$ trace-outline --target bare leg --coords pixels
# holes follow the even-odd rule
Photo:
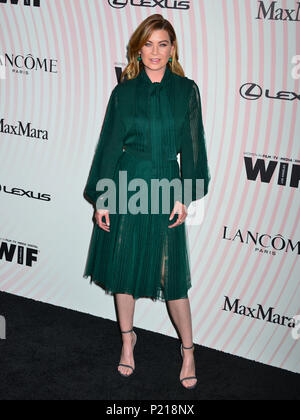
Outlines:
[[[126,294],[121,294],[117,293],[116,298],[117,307],[119,318],[119,323],[121,331],[130,331],[133,327],[133,321],[135,305],[135,300],[132,295]],[[121,356],[120,363],[128,364],[135,368],[132,348],[134,336],[133,333],[128,333],[126,334],[121,334],[122,336],[123,344]],[[122,373],[127,375],[132,373],[132,369],[122,366],[118,366],[118,370]]]
[[[183,299],[173,300],[167,301],[169,310],[179,332],[182,342],[183,346],[187,347],[191,347],[193,345],[192,324],[191,316],[190,303],[188,297]],[[182,368],[180,374],[180,380],[184,377],[195,376],[195,364],[194,360],[193,349],[183,349],[183,363]],[[196,379],[190,379],[183,381],[183,386],[193,386],[197,382]]]

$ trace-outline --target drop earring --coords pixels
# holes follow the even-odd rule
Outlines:
[[[169,60],[170,63],[172,63],[172,57],[170,57]]]
[[[142,61],[141,55],[139,55],[137,59],[138,61]]]

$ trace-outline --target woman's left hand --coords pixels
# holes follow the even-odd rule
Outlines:
[[[187,216],[187,206],[178,201],[176,201],[173,209],[169,218],[169,220],[173,219],[174,215],[177,214],[179,215],[176,221],[173,225],[169,225],[168,227],[170,228],[175,227],[183,223]]]

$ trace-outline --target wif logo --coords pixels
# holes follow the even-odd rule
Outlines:
[[[291,163],[290,159],[282,157],[265,155],[262,156],[268,159],[272,158],[274,160],[269,160],[267,164],[264,159],[257,159],[254,164],[252,158],[245,156],[244,160],[247,177],[248,180],[255,181],[260,178],[261,182],[266,183],[270,183],[272,179],[277,171],[277,184],[283,186],[287,186],[294,188],[299,188],[300,172],[300,166],[296,161]]]
[[[18,5],[19,3],[23,3],[25,7],[26,6],[31,6],[31,5],[35,7],[40,7],[40,0],[23,0],[23,2],[18,0],[0,0],[0,4],[2,3],[6,4],[7,3],[13,5]]]
[[[37,256],[38,250],[29,246],[26,246],[26,244],[20,243],[16,243],[16,241],[11,241],[11,243],[3,240],[0,244],[0,259],[9,262],[13,262],[14,259],[18,264],[27,266],[32,267],[33,263],[37,261]]]

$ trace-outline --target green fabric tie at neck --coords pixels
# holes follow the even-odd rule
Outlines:
[[[161,82],[151,82],[144,67],[141,72],[141,77],[145,84],[147,89],[148,99],[148,112],[150,124],[149,131],[149,136],[151,145],[152,157],[152,163],[154,174],[157,178],[161,177],[165,172],[165,166],[168,161],[175,160],[177,159],[175,140],[175,132],[174,123],[169,96],[171,77],[171,71],[167,65],[164,75]]]

